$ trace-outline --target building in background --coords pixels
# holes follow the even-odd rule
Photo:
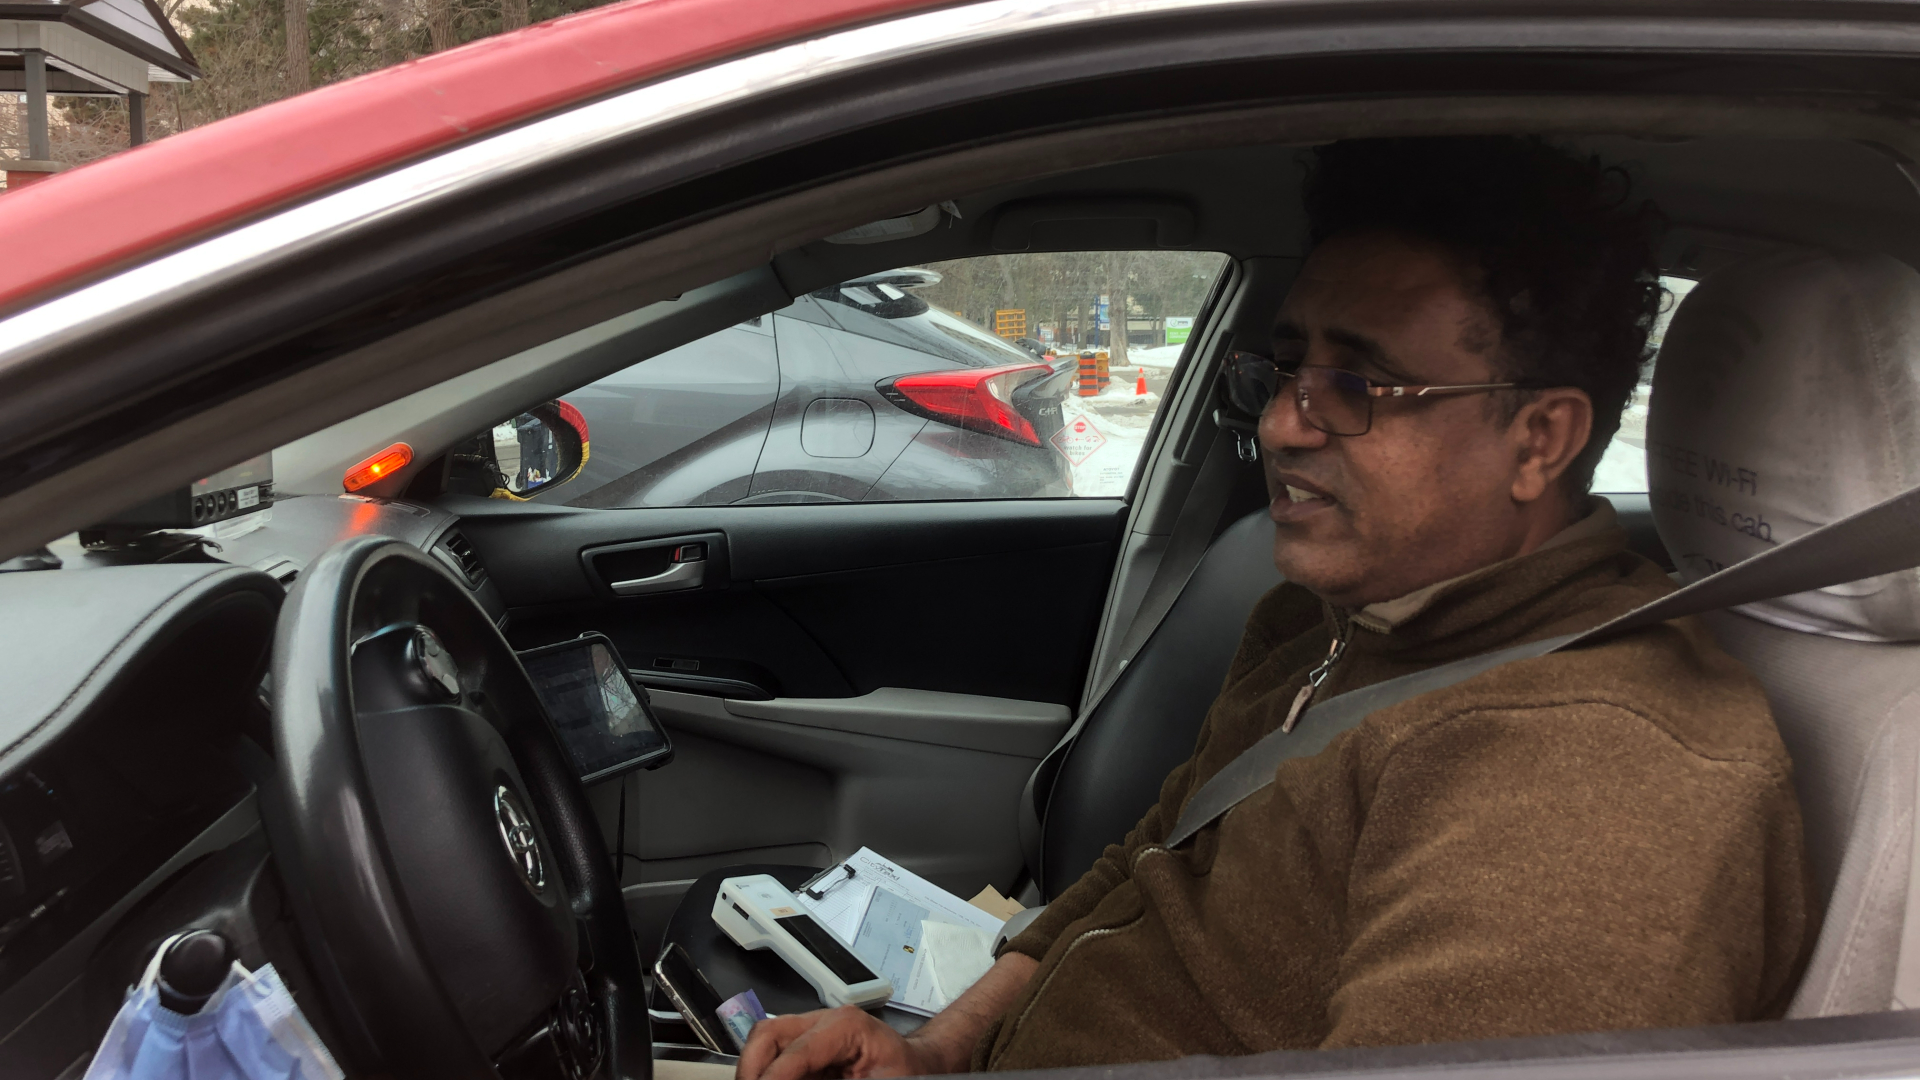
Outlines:
[[[24,146],[19,157],[0,160],[8,190],[31,184],[67,166],[54,158],[51,147],[49,103],[52,97],[122,98],[126,102],[130,145],[145,141],[145,103],[154,82],[189,82],[202,76],[196,60],[155,0],[38,0],[32,3],[0,4],[0,93],[21,94],[26,105]]]

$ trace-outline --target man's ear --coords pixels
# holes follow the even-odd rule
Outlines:
[[[1509,432],[1516,444],[1516,470],[1510,494],[1517,503],[1532,503],[1553,490],[1557,482],[1587,445],[1593,427],[1593,407],[1590,397],[1581,389],[1565,387],[1537,391],[1515,416]]]

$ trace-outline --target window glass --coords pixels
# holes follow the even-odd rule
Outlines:
[[[1226,257],[1211,253],[1141,251],[1001,255],[907,267],[866,275],[799,297],[788,307],[634,364],[562,397],[587,418],[591,456],[581,476],[536,495],[538,500],[599,507],[1124,496],[1185,340]]]
[[[1608,445],[1596,468],[1592,488],[1595,493],[1644,493],[1648,491],[1645,450],[1647,421],[1653,375],[1659,349],[1674,313],[1695,285],[1695,280],[1665,275],[1660,279],[1667,292],[1661,311],[1648,337],[1655,354],[1644,366],[1639,383],[1622,415],[1619,429]]]

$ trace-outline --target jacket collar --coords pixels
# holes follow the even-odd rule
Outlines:
[[[1480,638],[1479,629],[1495,630],[1487,624],[1511,622],[1509,617],[1540,600],[1570,579],[1625,550],[1627,538],[1610,503],[1602,497],[1590,497],[1589,512],[1535,550],[1423,588],[1394,599],[1371,604],[1353,612],[1332,612],[1336,621],[1349,620],[1355,629],[1390,640],[1376,643],[1390,651],[1445,638]],[[1524,630],[1514,625],[1507,632]]]

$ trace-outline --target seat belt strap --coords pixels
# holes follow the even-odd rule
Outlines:
[[[1589,644],[1669,620],[1851,582],[1920,566],[1920,488],[1915,488],[1722,570],[1592,629],[1465,658],[1338,695],[1310,707],[1290,733],[1276,729],[1253,744],[1212,777],[1188,800],[1163,846],[1174,847],[1274,781],[1276,767],[1288,760],[1317,753],[1334,739],[1380,709],[1454,685],[1503,664]]]
[[[1291,732],[1275,729],[1243,751],[1212,777],[1186,803],[1164,846],[1173,848],[1244,800],[1274,782],[1276,768],[1285,761],[1318,753],[1340,734],[1360,724],[1370,713],[1411,698],[1450,686],[1510,661],[1543,655],[1570,643],[1577,635],[1561,636],[1466,658],[1335,696],[1309,708]]]

